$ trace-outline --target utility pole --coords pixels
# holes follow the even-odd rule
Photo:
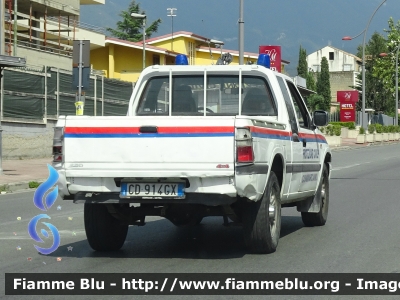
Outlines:
[[[239,64],[242,65],[244,64],[244,29],[243,10],[243,0],[240,0],[240,9],[239,26]]]
[[[75,104],[76,110],[76,115],[83,115],[84,111],[85,99],[85,91],[83,90],[88,90],[90,82],[90,40],[74,40],[73,43],[72,72],[73,70],[72,84],[72,88],[77,91],[76,96],[76,100]]]
[[[17,56],[17,26],[18,28],[17,21],[17,0],[15,0],[14,5],[14,27],[14,36],[13,51],[13,55],[16,56]]]

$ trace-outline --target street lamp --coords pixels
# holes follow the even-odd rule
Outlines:
[[[167,8],[168,11],[169,9],[169,15],[166,15],[171,17],[171,33],[172,37],[171,44],[171,51],[173,51],[173,38],[174,40],[173,35],[173,17],[177,16],[174,14],[174,10],[178,10],[175,8]]]
[[[366,130],[365,113],[365,98],[366,94],[365,89],[365,52],[366,34],[368,30],[371,21],[375,14],[378,10],[386,1],[387,0],[384,0],[375,10],[371,17],[370,18],[365,29],[359,34],[353,37],[347,36],[346,36],[341,39],[347,41],[358,37],[359,36],[363,33],[364,33],[363,42],[362,63],[362,108],[361,127],[365,128]]]
[[[146,22],[146,15],[143,14],[131,13],[131,17],[134,19],[139,19],[143,20],[143,25],[142,23],[143,29],[143,68],[144,70],[146,66],[145,63],[145,40],[146,34],[145,30]]]
[[[400,43],[394,51],[390,52],[392,53],[395,51],[396,51],[396,65],[395,86],[395,124],[397,127],[398,123],[398,56],[400,47]],[[381,57],[385,57],[388,56],[388,53],[381,53],[380,55]]]

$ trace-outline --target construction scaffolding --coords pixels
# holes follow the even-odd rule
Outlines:
[[[4,5],[4,30],[5,54],[17,56],[17,46],[33,48],[62,55],[68,56],[72,56],[72,42],[76,37],[76,31],[82,29],[101,34],[104,34],[104,29],[102,28],[83,23],[79,21],[79,8],[74,8],[65,1],[61,1],[47,0],[43,2],[39,1],[27,1],[5,0]]]

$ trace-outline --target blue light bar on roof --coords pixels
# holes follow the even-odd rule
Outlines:
[[[267,54],[260,54],[257,61],[257,65],[259,65],[263,66],[267,68],[270,68],[270,56]]]
[[[183,54],[180,54],[176,56],[175,63],[177,65],[189,65],[188,61],[187,56]]]

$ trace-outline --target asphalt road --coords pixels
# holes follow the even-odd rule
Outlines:
[[[92,250],[86,240],[83,222],[83,205],[58,199],[47,214],[51,217],[51,223],[59,229],[61,240],[59,249],[47,256],[38,254],[27,231],[28,222],[36,215],[42,212],[33,205],[33,192],[23,192],[0,196],[0,298],[4,293],[4,273],[83,273],[87,272],[102,273],[194,273],[221,272],[234,273],[400,273],[400,193],[400,144],[394,144],[334,152],[330,185],[330,205],[327,225],[321,227],[307,228],[303,226],[300,215],[295,208],[283,208],[282,213],[282,231],[277,252],[269,255],[252,255],[247,253],[243,241],[241,227],[224,227],[222,218],[205,218],[201,225],[194,228],[177,228],[168,221],[160,218],[150,218],[144,227],[130,227],[123,249],[114,253],[99,253]],[[115,299],[119,296],[74,296],[74,299]],[[313,297],[282,296],[281,299],[309,299]],[[29,298],[54,300],[54,296]],[[211,296],[212,299],[233,298],[229,296]],[[186,299],[198,299],[202,296],[181,296]],[[178,296],[166,296],[162,298],[178,299]],[[6,296],[11,299],[19,299],[21,296]],[[363,297],[377,300],[380,296]],[[333,297],[323,296],[315,299],[327,299]]]

